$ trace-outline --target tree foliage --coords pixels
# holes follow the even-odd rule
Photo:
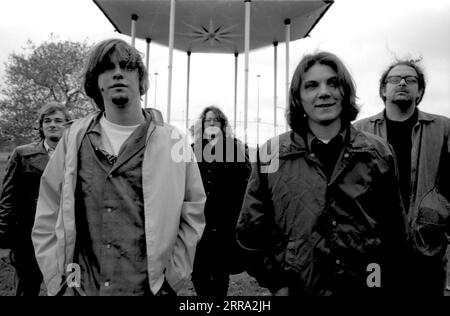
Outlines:
[[[90,46],[85,42],[61,41],[51,35],[50,39],[39,45],[35,45],[32,41],[28,41],[23,53],[12,53],[5,65],[5,75],[4,86],[0,90],[1,97],[0,102],[0,137],[9,141],[18,143],[32,140],[35,131],[37,116],[37,112],[42,105],[50,101],[63,102],[74,118],[83,116],[95,109],[90,100],[84,93],[80,77],[83,69],[83,65]]]

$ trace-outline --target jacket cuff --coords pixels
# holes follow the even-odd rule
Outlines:
[[[178,293],[185,285],[187,280],[178,278],[173,275],[169,275],[166,273],[165,277],[168,284],[175,293]]]
[[[63,283],[63,279],[62,275],[58,273],[46,281],[47,292],[48,296],[56,296],[61,290],[64,284]]]
[[[275,293],[282,288],[287,287],[289,287],[289,284],[284,275],[279,275],[281,276],[271,278],[269,281],[267,285],[268,290],[273,294]]]

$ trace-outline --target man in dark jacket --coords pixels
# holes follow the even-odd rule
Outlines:
[[[220,109],[214,106],[209,106],[203,110],[195,127],[193,148],[196,156],[207,198],[205,208],[206,227],[197,249],[192,277],[193,284],[198,295],[203,296],[223,297],[227,295],[229,283],[229,275],[244,272],[244,262],[239,253],[239,248],[235,239],[235,229],[251,169],[247,147],[237,139],[231,136],[227,117]]]
[[[16,270],[17,281],[16,296],[38,296],[42,281],[42,275],[37,264],[31,239],[31,231],[33,226],[41,176],[55,147],[62,136],[64,129],[64,125],[69,119],[69,115],[64,105],[55,102],[51,102],[43,106],[40,110],[38,122],[40,141],[15,148],[9,159],[3,184],[3,188],[0,197],[0,257],[3,261],[13,264]]]
[[[296,68],[290,90],[290,105],[287,118],[292,130],[269,141],[259,150],[257,162],[252,171],[237,228],[237,240],[247,252],[250,259],[248,272],[275,295],[362,295],[383,294],[397,290],[402,281],[401,272],[403,268],[401,260],[407,244],[406,220],[398,186],[395,159],[389,146],[378,137],[358,131],[349,124],[357,115],[355,86],[347,69],[335,55],[325,52],[305,56]]]
[[[356,122],[355,127],[367,132],[372,133],[388,141],[392,145],[398,161],[400,180],[400,186],[407,215],[412,234],[413,247],[409,265],[412,284],[405,285],[405,290],[410,291],[412,295],[425,295],[440,296],[444,294],[447,275],[447,264],[446,253],[450,231],[450,118],[423,112],[417,108],[424,95],[426,84],[423,71],[418,62],[407,60],[400,60],[395,62],[383,72],[380,79],[379,94],[385,105],[385,110],[377,115]]]

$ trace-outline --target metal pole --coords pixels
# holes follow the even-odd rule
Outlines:
[[[257,145],[259,145],[259,137],[260,113],[260,79],[261,75],[258,74],[257,77]]]
[[[149,63],[150,45],[151,40],[150,38],[146,38],[146,64],[147,72],[149,69]],[[144,105],[145,108],[149,107],[148,106],[148,89],[145,94]]]
[[[287,19],[285,20],[286,34],[286,40],[285,38],[286,46],[286,100],[285,105],[287,110],[289,106],[289,87],[290,83],[289,72],[289,62],[290,58],[289,54],[290,36],[291,19]],[[288,131],[288,126],[286,121],[286,131]]]
[[[249,61],[250,39],[250,18],[251,0],[245,0],[245,87],[244,110],[244,140],[247,144],[247,134],[248,112],[248,101],[249,79]]]
[[[234,88],[234,132],[236,135],[237,123],[237,95],[238,71],[238,57],[239,53],[237,52],[234,53],[235,59],[235,69]]]
[[[277,134],[277,52],[278,42],[274,42],[273,44],[274,48],[274,136],[278,135]]]
[[[131,46],[135,47],[136,29],[136,22],[138,18],[139,17],[135,14],[132,14],[131,19],[132,19],[131,24]]]
[[[157,102],[156,104],[157,97],[156,99],[157,93],[157,78],[158,72],[156,72],[154,73],[155,77],[155,86],[154,101],[154,108],[156,108]]]
[[[173,57],[174,41],[175,19],[175,0],[171,0],[170,4],[170,8],[169,41],[169,59],[168,72],[169,70],[168,77],[168,87],[167,110],[167,120],[168,124],[170,124],[171,118],[171,99],[172,79]]]
[[[190,69],[191,53],[189,50],[187,53],[188,58],[187,65],[187,85],[186,104],[186,126],[186,130],[190,129],[189,128],[189,104],[190,86]]]

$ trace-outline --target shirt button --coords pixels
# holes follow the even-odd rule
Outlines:
[[[108,281],[104,283],[105,288],[106,287],[109,287],[110,286],[110,282]]]
[[[111,244],[107,244],[106,247],[108,249],[112,248],[111,247]]]
[[[349,156],[348,152],[347,154],[346,152],[344,155],[344,158],[348,158]]]
[[[110,213],[112,212],[112,208],[107,208],[107,212]]]
[[[339,263],[341,263],[339,259],[337,261],[336,259],[336,264],[339,265],[341,264]]]

